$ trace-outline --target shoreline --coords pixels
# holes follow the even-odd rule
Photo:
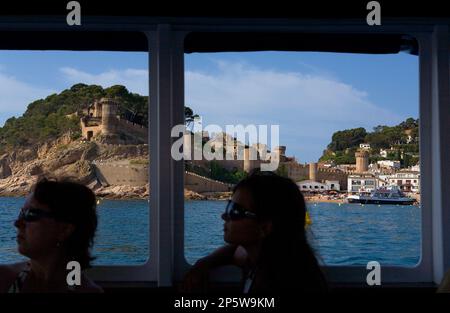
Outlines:
[[[210,200],[219,201],[228,201],[231,197],[231,192],[205,193],[196,193],[185,189],[184,200],[197,200],[206,201]],[[109,194],[105,195],[101,192],[98,194],[94,191],[97,201],[110,200],[149,200],[150,198],[148,194],[144,194],[143,196],[132,195],[128,195],[108,193]],[[27,192],[15,192],[17,193],[0,192],[0,197],[11,198],[26,198],[29,193]]]
[[[185,189],[184,194],[184,200],[187,201],[191,200],[212,201],[225,201],[230,200],[233,192],[212,192],[198,193]],[[96,199],[100,201],[107,200],[150,200],[148,193],[144,193],[142,196],[138,196],[136,193],[128,194],[122,194],[106,193],[99,192],[99,194],[96,193]],[[327,203],[348,204],[346,198],[331,199],[327,199],[326,197],[318,195],[310,196],[303,195],[304,199],[307,204],[314,203],[314,204],[321,203]],[[0,197],[11,197],[13,198],[26,197],[29,193],[21,192],[12,193],[4,192],[0,192]],[[415,197],[418,201],[413,205],[420,205],[419,197]]]

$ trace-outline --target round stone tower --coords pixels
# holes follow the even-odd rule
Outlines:
[[[276,153],[276,159],[277,157],[280,162],[283,161],[283,157],[285,157],[286,147],[287,146],[276,146],[274,149],[275,155]]]
[[[193,134],[189,132],[185,132],[183,136],[183,153],[185,160],[194,160],[194,148],[195,150],[194,141],[194,134]]]
[[[94,117],[98,118],[102,116],[102,106],[100,102],[99,101],[95,101],[94,105],[94,109],[93,116]]]
[[[245,146],[244,151],[244,155],[243,170],[248,173],[254,169],[255,167],[256,169],[256,164],[257,152],[255,148],[251,147]]]
[[[111,99],[105,98],[100,99],[101,106],[102,120],[102,134],[108,136],[117,134],[117,128],[118,122],[117,115],[118,107],[118,103]]]
[[[356,172],[359,173],[363,173],[368,171],[369,157],[369,155],[367,151],[357,151],[356,153],[355,151],[356,165]]]
[[[309,164],[309,180],[316,181],[317,181],[318,165],[318,163],[313,162]]]

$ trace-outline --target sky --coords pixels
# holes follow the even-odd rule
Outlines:
[[[331,140],[333,132],[350,128],[363,127],[368,131],[378,125],[395,125],[409,117],[418,118],[418,57],[404,53],[383,55],[375,55],[305,52],[251,52],[247,53],[227,53],[185,54],[185,103],[202,117],[202,127],[215,123],[224,129],[226,125],[269,125],[279,125],[279,144],[287,146],[286,155],[295,157],[300,163],[316,161]],[[107,87],[117,84],[125,85],[131,92],[148,95],[148,54],[131,52],[19,51],[0,51],[0,126],[11,116],[21,116],[31,102],[62,91],[77,83],[96,84]]]

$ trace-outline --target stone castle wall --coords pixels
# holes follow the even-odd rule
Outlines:
[[[148,128],[138,124],[133,123],[127,120],[121,119],[118,120],[118,125],[117,130],[120,131],[118,132],[123,131],[129,134],[129,135],[133,135],[144,141],[148,142]]]
[[[96,162],[92,164],[94,165],[97,178],[102,185],[120,185],[139,186],[143,186],[149,182],[149,173],[147,165],[129,165],[112,162]]]
[[[348,174],[343,172],[330,170],[324,169],[319,169],[318,172],[318,179],[319,181],[330,180],[335,180],[339,181],[341,191],[342,190],[347,190],[347,180]]]
[[[231,171],[235,168],[242,171],[243,169],[244,171],[244,161],[242,160],[215,160],[218,164],[220,166],[230,171]]]
[[[338,180],[340,184],[341,190],[347,190],[347,179],[348,175],[352,174],[352,172],[343,172],[335,169],[331,169],[317,168],[317,181],[332,180]],[[309,165],[305,165],[291,162],[284,163],[280,163],[280,167],[282,165],[286,166],[288,177],[295,181],[308,180],[310,179]]]
[[[304,165],[292,162],[288,162],[284,163],[285,162],[281,163],[280,162],[279,168],[283,166],[285,166],[287,170],[287,173],[288,177],[295,181],[308,180],[309,178],[309,167],[308,165]]]
[[[81,125],[81,127],[82,137],[86,139],[88,138],[88,132],[92,131],[92,137],[94,137],[102,132],[102,125],[92,126],[87,126],[85,122],[84,122],[82,118],[80,123]]]
[[[113,186],[118,185],[141,186],[146,185],[149,181],[149,170],[147,165],[129,165],[118,162],[94,162],[96,177],[102,185],[106,185]],[[189,172],[185,172],[185,188],[192,191],[200,193],[207,192],[226,192],[231,190],[232,185],[208,178]]]
[[[185,188],[193,191],[198,193],[209,192],[224,192],[231,191],[233,185],[214,180],[189,172],[185,172]]]

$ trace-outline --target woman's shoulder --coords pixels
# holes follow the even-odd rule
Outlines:
[[[28,264],[27,262],[20,262],[12,264],[0,265],[0,293],[5,292],[9,289],[10,285],[13,283],[17,276],[20,272],[27,268]]]

